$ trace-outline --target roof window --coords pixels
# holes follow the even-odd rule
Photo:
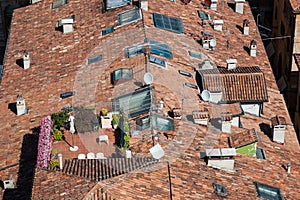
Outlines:
[[[170,17],[168,16],[155,13],[153,13],[153,19],[155,27],[163,29],[177,33],[183,33],[184,31],[182,20],[180,18]]]
[[[104,30],[102,30],[102,35],[105,35],[110,33],[114,31],[114,27],[109,27],[111,28],[108,28]]]
[[[137,44],[139,45],[132,46],[125,49],[125,53],[127,58],[129,58],[142,54],[146,52],[145,46],[142,44]]]
[[[150,62],[158,65],[164,68],[166,68],[166,61],[163,60],[152,56],[149,56],[149,60]]]
[[[123,68],[113,71],[112,76],[112,82],[114,85],[117,81],[124,80],[128,80],[132,79],[133,75],[132,69],[126,68]]]
[[[88,65],[99,61],[103,58],[102,57],[101,55],[99,55],[89,58],[88,59]]]
[[[254,182],[255,185],[257,190],[258,196],[269,200],[283,200],[282,195],[281,197],[280,189],[257,182]]]
[[[214,185],[214,190],[216,194],[223,196],[227,196],[227,191],[226,186],[214,183],[213,187]]]
[[[54,9],[62,6],[68,3],[68,1],[66,0],[57,0],[52,3],[51,4],[51,9]]]
[[[160,56],[162,56],[168,59],[172,59],[173,57],[172,58],[172,53],[170,47],[166,44],[161,43],[151,40],[149,41],[150,47],[150,53],[153,54]]]
[[[201,55],[202,54],[191,51],[189,51],[189,55],[192,57],[194,57],[200,59],[201,59]]]
[[[140,9],[136,8],[134,9],[128,10],[124,12],[118,14],[118,22],[120,26],[135,22],[136,21],[140,20],[142,17],[141,18],[141,13]]]
[[[106,10],[109,10],[114,9],[120,7],[121,7],[132,4],[132,1],[130,0],[106,0]]]

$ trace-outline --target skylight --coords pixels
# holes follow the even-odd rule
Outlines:
[[[133,75],[131,74],[133,74],[132,69],[124,68],[123,68],[113,71],[112,76],[112,83],[114,84],[118,81],[124,79],[124,80],[128,80],[132,79]]]
[[[142,54],[146,52],[144,45],[140,44],[137,45],[133,46],[132,46],[125,49],[126,57],[129,58]]]
[[[132,4],[131,3],[131,0],[106,0],[106,9],[108,10],[116,8],[121,7],[128,5]]]
[[[137,120],[138,129],[140,130],[144,130],[149,129],[151,128],[151,124],[155,130],[166,131],[170,130],[174,130],[174,121],[171,119],[169,119],[162,117],[154,115],[150,117],[149,116],[141,118]]]
[[[215,193],[217,193],[219,195],[223,196],[227,196],[227,191],[226,186],[218,184],[215,184],[214,182],[214,189]]]
[[[164,68],[166,68],[166,62],[164,60],[151,56],[149,56],[149,60],[150,62],[158,65]]]
[[[114,27],[109,27],[111,28],[108,28],[104,30],[102,30],[102,35],[105,35],[110,33],[114,31]]]
[[[177,33],[183,33],[184,31],[182,20],[180,18],[170,17],[168,16],[155,13],[153,13],[153,19],[155,27],[163,29]]]
[[[198,11],[198,14],[201,19],[206,20],[211,20],[211,19],[210,15],[201,11]]]
[[[99,55],[89,58],[88,59],[88,65],[99,61],[103,58],[102,57],[101,55]]]
[[[172,58],[172,53],[170,47],[166,44],[161,43],[151,40],[149,40],[150,48],[150,53],[153,54],[160,56],[162,56],[168,59],[172,59],[173,57]]]
[[[259,159],[266,159],[266,155],[264,150],[260,148],[256,148],[256,158]]]
[[[51,9],[54,9],[62,6],[68,3],[68,1],[66,0],[57,0],[52,3],[51,4]]]
[[[147,87],[140,90],[138,90],[133,93],[118,97],[113,100],[113,110],[116,111],[122,111],[128,114],[128,117],[131,118],[139,115],[142,114],[148,113],[150,110],[152,100],[151,99],[151,93],[152,87]]]
[[[257,190],[258,196],[269,200],[283,200],[282,195],[281,197],[280,189],[257,182],[254,182],[255,185]]]
[[[191,51],[189,51],[189,55],[192,57],[194,57],[200,59],[201,59],[201,55],[202,54]]]
[[[124,25],[137,21],[141,19],[141,13],[140,9],[136,8],[135,9],[129,10],[118,14],[118,22],[120,26]]]

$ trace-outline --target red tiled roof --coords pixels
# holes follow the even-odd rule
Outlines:
[[[239,67],[234,70],[228,70],[224,68],[220,68],[203,70],[199,70],[200,75],[203,77],[203,89],[207,90],[211,92],[222,92],[222,102],[252,102],[267,101],[268,99],[265,79],[263,74],[259,67],[255,66],[256,67]]]
[[[256,142],[257,140],[256,136],[255,131],[254,129],[250,130],[244,130],[240,132],[235,133],[229,136],[229,141],[230,147],[235,148],[236,148],[250,144]]]

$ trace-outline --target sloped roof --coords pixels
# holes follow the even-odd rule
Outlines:
[[[222,102],[228,102],[226,103],[235,102],[262,102],[268,100],[266,84],[264,75],[258,66],[254,66],[252,67],[239,67],[234,70],[228,70],[224,68],[220,68],[203,70],[199,70],[200,75],[203,77],[203,89],[207,90],[211,92],[222,92]]]
[[[257,140],[256,136],[255,131],[254,129],[250,130],[244,130],[240,132],[235,133],[229,136],[229,143],[231,147],[236,148],[250,144],[256,142]]]

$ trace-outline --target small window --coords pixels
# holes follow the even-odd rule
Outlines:
[[[270,200],[283,200],[282,196],[281,195],[280,189],[257,182],[254,182],[258,195],[258,197],[261,197]]]
[[[108,28],[104,30],[102,30],[102,35],[105,35],[110,33],[114,31],[114,27],[109,27],[111,28]]]
[[[151,40],[149,41],[150,45],[150,53],[153,54],[160,56],[162,56],[168,59],[172,59],[172,53],[170,47],[168,45],[161,43]]]
[[[178,70],[179,74],[189,77],[192,77],[192,74],[188,72],[182,70]]]
[[[266,155],[264,150],[260,148],[256,148],[256,158],[259,159],[266,159]]]
[[[164,60],[151,56],[149,56],[149,61],[152,63],[154,63],[163,67],[164,68],[166,68],[166,62]]]
[[[212,186],[214,186],[214,190],[216,194],[223,196],[227,196],[227,191],[226,186],[218,184],[213,183],[215,184]]]
[[[153,19],[155,27],[163,29],[177,33],[182,33],[184,32],[182,20],[180,18],[170,17],[168,16],[155,13],[153,15]]]
[[[75,92],[73,91],[68,91],[70,92],[65,92],[60,95],[61,100],[62,99],[70,97],[75,95]]]
[[[99,61],[103,58],[102,57],[101,55],[99,55],[89,58],[88,59],[88,65]]]
[[[124,80],[128,80],[132,79],[133,75],[132,69],[124,68],[123,68],[113,71],[112,76],[112,82],[114,85],[117,81]]]
[[[202,54],[198,53],[192,51],[189,51],[189,55],[192,57],[193,57],[201,59],[201,55]]]
[[[118,21],[119,25],[123,25],[131,23],[137,21],[141,19],[141,13],[140,9],[136,8],[135,9],[129,10],[118,14]]]
[[[51,9],[54,9],[62,6],[68,3],[68,1],[66,0],[56,0],[55,2],[51,3]]]
[[[146,52],[145,47],[143,44],[139,44],[139,45],[129,47],[125,49],[126,57],[129,58],[142,54]]]
[[[125,5],[129,5],[133,2],[130,0],[106,0],[106,10],[109,10],[114,9],[120,7],[127,6]]]
[[[201,11],[198,11],[198,14],[201,19],[206,20],[211,20],[211,19],[210,15]]]
[[[185,86],[189,87],[193,89],[197,89],[198,91],[198,86],[190,83],[185,83]]]

